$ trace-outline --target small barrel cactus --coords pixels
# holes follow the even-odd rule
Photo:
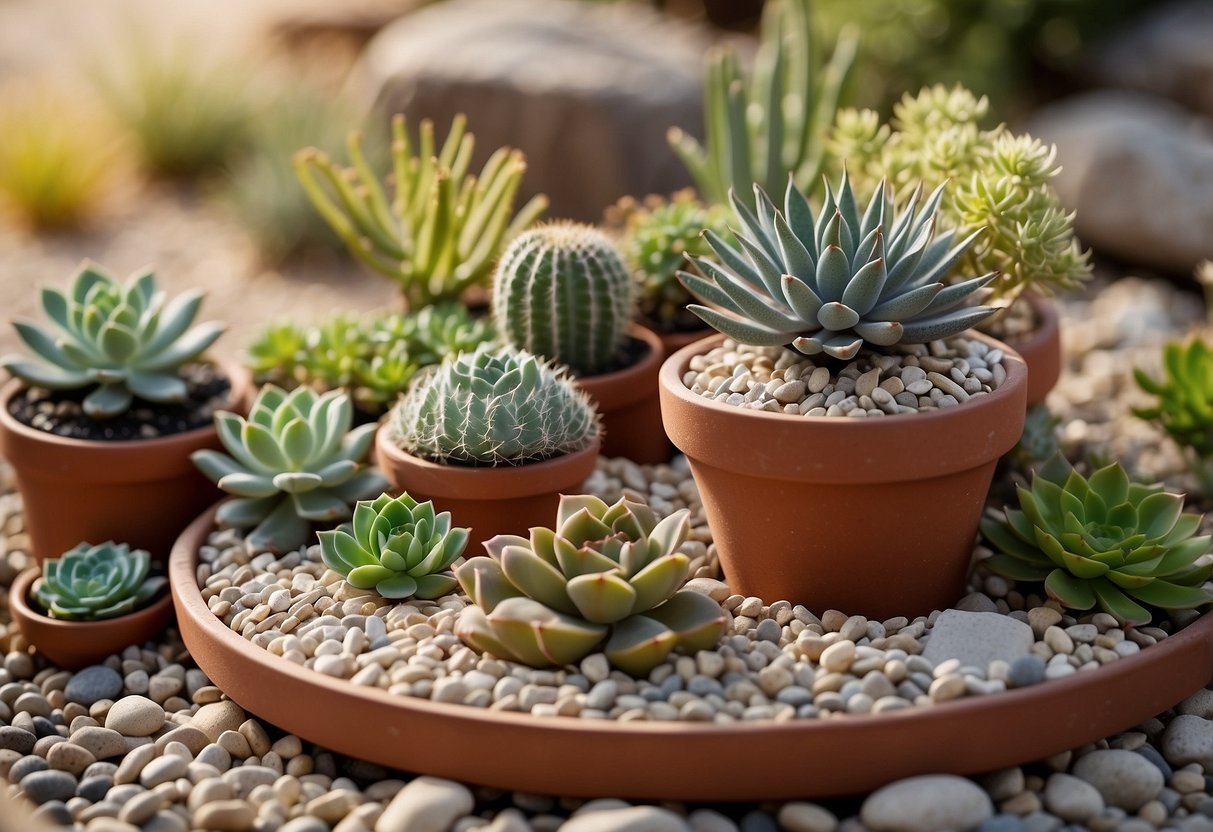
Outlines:
[[[982,533],[998,552],[986,561],[993,571],[1016,580],[1042,581],[1048,595],[1073,610],[1088,610],[1097,606],[1127,625],[1150,623],[1152,616],[1143,605],[1165,609],[1188,609],[1213,602],[1213,593],[1204,585],[1213,572],[1213,563],[1196,564],[1211,548],[1211,537],[1195,536],[1202,518],[1183,512],[1183,498],[1156,487],[1131,482],[1119,462],[1102,468],[1085,479],[1061,456],[1056,455],[1034,475],[1031,489],[1019,488],[1020,510],[1006,508],[1004,520],[990,515],[982,520]]]
[[[688,577],[689,559],[678,551],[687,534],[689,513],[685,508],[659,521],[648,506],[623,499],[610,506],[594,496],[561,496],[556,529],[532,528],[529,538],[502,534],[484,543],[491,556],[473,558],[455,570],[460,583],[476,606],[465,608],[456,628],[460,638],[479,650],[537,667],[571,664],[605,644],[604,653],[615,666],[634,675],[645,675],[678,647],[690,652],[714,647],[726,629],[727,617],[718,604],[701,594],[682,589]]]
[[[484,345],[475,352],[450,359],[420,377],[399,404],[394,415],[396,430],[402,448],[410,454],[435,461],[476,465],[522,464],[580,451],[594,444],[599,434],[598,416],[592,402],[565,374],[527,353],[508,349],[496,351]]]
[[[143,550],[130,550],[128,545],[109,541],[98,545],[82,543],[57,558],[43,561],[42,576],[33,587],[32,598],[53,618],[69,620],[101,620],[128,614],[141,608],[168,583],[163,576],[149,577],[150,554]]]
[[[373,501],[358,501],[350,527],[318,532],[323,560],[328,567],[345,576],[347,582],[359,589],[373,590],[385,598],[400,599],[411,597],[434,599],[450,593],[458,584],[448,568],[463,552],[469,539],[469,528],[452,528],[450,512],[435,513],[431,502],[418,503],[406,493],[394,499],[385,493]]]
[[[168,302],[151,271],[138,272],[124,286],[97,265],[86,261],[77,272],[67,293],[50,287],[42,290],[42,309],[59,330],[57,335],[37,325],[19,322],[15,326],[20,337],[42,360],[33,360],[20,356],[6,356],[0,365],[28,384],[55,390],[72,390],[95,386],[82,401],[85,413],[95,418],[114,417],[126,411],[136,397],[155,403],[175,403],[185,401],[189,390],[177,371],[181,366],[198,358],[224,332],[224,325],[212,321],[190,329],[204,296],[196,291],[185,292]]]
[[[309,521],[331,523],[349,519],[353,501],[383,492],[389,485],[377,470],[365,468],[360,464],[368,452],[376,425],[370,424],[351,430],[353,410],[348,395],[336,391],[321,395],[304,386],[289,393],[273,385],[265,385],[257,397],[246,420],[230,412],[217,412],[215,421],[219,436],[229,455],[206,449],[193,453],[192,460],[207,477],[238,498],[221,504],[215,519],[222,528],[251,529],[245,539],[249,547],[276,552],[291,551],[305,544],[310,530]]]
[[[706,278],[683,271],[680,276],[688,290],[709,306],[693,305],[688,308],[715,329],[741,343],[758,346],[789,346],[806,355],[822,354],[849,361],[866,343],[877,348],[949,338],[991,316],[995,309],[962,305],[993,278],[992,274],[945,285],[945,278],[980,232],[954,244],[955,231],[936,234],[934,217],[944,186],[932,193],[918,210],[918,192],[898,214],[883,181],[862,214],[845,174],[836,193],[828,188],[824,207],[815,219],[805,195],[789,181],[782,213],[759,188],[757,213],[735,197],[732,203],[742,225],[737,249],[710,231],[704,234],[719,259],[692,258]]]
[[[507,248],[498,264],[493,283],[494,318],[497,330],[512,345],[549,360],[568,365],[576,375],[591,375],[610,370],[622,360],[634,307],[634,285],[622,257],[609,238],[593,227],[571,223],[556,223],[525,231]]]

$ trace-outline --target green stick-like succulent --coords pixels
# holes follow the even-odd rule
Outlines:
[[[412,454],[439,462],[479,465],[522,464],[580,451],[595,443],[599,434],[599,418],[591,401],[569,378],[566,371],[556,369],[528,353],[508,349],[496,351],[484,345],[475,352],[462,354],[429,371],[418,379],[394,411],[394,424],[403,449]]]
[[[257,397],[246,420],[233,413],[221,411],[214,416],[220,439],[231,456],[211,450],[196,451],[191,458],[203,473],[225,491],[237,497],[221,505],[215,518],[222,528],[251,529],[244,540],[252,548],[279,552],[292,551],[306,542],[311,522],[333,523],[350,518],[354,501],[385,491],[389,484],[377,470],[360,465],[368,451],[377,425],[371,424],[351,430],[353,408],[346,393],[332,392],[321,395],[303,386],[289,393],[273,385],[265,385]]]
[[[52,618],[71,620],[101,620],[128,614],[142,607],[168,583],[163,576],[149,577],[150,554],[143,550],[130,550],[128,545],[109,542],[97,545],[82,543],[57,558],[43,561],[42,576],[33,586],[32,597]]]
[[[1118,462],[1083,478],[1058,454],[1035,474],[1030,489],[1018,488],[1020,510],[1005,509],[1005,520],[988,515],[981,524],[983,536],[999,551],[986,562],[993,571],[1016,580],[1042,581],[1048,594],[1073,610],[1088,610],[1097,606],[1126,624],[1145,624],[1153,619],[1146,606],[1167,609],[1190,609],[1213,601],[1213,594],[1203,585],[1213,572],[1213,563],[1196,563],[1210,551],[1211,537],[1195,536],[1202,518],[1183,512],[1183,496],[1166,493],[1162,488],[1133,483]]]
[[[719,259],[691,258],[705,277],[682,271],[680,278],[695,297],[718,308],[692,304],[690,309],[712,327],[741,343],[762,346],[788,346],[808,355],[823,353],[839,359],[852,359],[866,343],[878,348],[904,343],[920,343],[953,336],[987,318],[994,309],[962,305],[994,276],[973,277],[948,287],[941,281],[977,236],[978,231],[954,245],[955,232],[935,233],[934,215],[944,189],[936,189],[919,210],[917,191],[899,214],[886,188],[881,185],[861,215],[845,173],[836,195],[827,186],[826,202],[816,218],[803,192],[789,181],[782,213],[757,186],[757,213],[735,199],[733,204],[742,223],[738,250],[710,231],[704,234]]]
[[[319,532],[323,560],[328,567],[342,574],[351,585],[360,589],[372,589],[385,598],[401,599],[410,597],[436,599],[453,591],[458,583],[448,569],[463,552],[469,539],[469,528],[452,528],[450,512],[435,513],[431,502],[418,503],[406,493],[394,499],[385,493],[372,501],[360,501],[354,509],[352,525],[334,530]]]
[[[753,183],[772,193],[780,189],[792,178],[803,188],[814,186],[821,168],[825,133],[830,127],[857,52],[858,40],[849,30],[840,37],[828,64],[823,65],[814,42],[809,0],[776,0],[768,3],[763,15],[761,41],[751,78],[745,79],[736,53],[731,47],[712,51],[707,58],[704,85],[705,140],[702,144],[676,127],[669,131],[669,143],[693,177],[703,198],[717,205],[726,204],[730,190],[736,190],[751,209],[755,207],[751,197]]]
[[[466,117],[457,116],[440,151],[435,148],[433,123],[422,121],[416,154],[402,115],[392,120],[392,175],[394,190],[391,199],[367,162],[357,133],[351,134],[347,147],[352,167],[343,169],[314,147],[299,152],[295,158],[296,173],[313,204],[358,259],[372,269],[399,282],[410,310],[417,311],[436,301],[455,300],[468,287],[485,282],[503,246],[535,220],[547,206],[546,197],[536,196],[514,214],[515,199],[526,165],[521,151],[501,148],[491,155],[478,177],[469,173],[474,145],[473,135],[466,133]]]
[[[532,528],[529,539],[513,535],[498,535],[484,544],[491,557],[472,558],[456,570],[457,579],[476,606],[463,610],[456,629],[462,639],[479,650],[537,667],[572,664],[605,644],[604,653],[615,666],[634,675],[645,675],[678,647],[689,652],[714,647],[725,631],[728,619],[718,604],[701,594],[682,589],[688,577],[689,559],[678,551],[687,534],[690,513],[684,509],[659,520],[648,506],[623,499],[610,506],[594,496],[561,496],[556,529]]]
[[[191,329],[204,295],[190,290],[167,302],[151,271],[138,272],[124,286],[95,264],[85,262],[76,274],[67,293],[50,287],[42,289],[42,308],[58,330],[57,334],[32,323],[15,322],[18,335],[40,359],[11,355],[0,360],[0,365],[28,384],[55,390],[71,390],[96,386],[83,400],[83,411],[95,418],[113,417],[127,411],[135,397],[160,404],[185,401],[188,387],[177,371],[181,366],[198,358],[226,329],[218,322],[207,322]]]

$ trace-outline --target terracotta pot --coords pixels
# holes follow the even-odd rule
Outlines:
[[[879,620],[901,615],[914,616],[945,608],[962,595],[979,520],[998,458],[1018,442],[1025,418],[1026,367],[1012,349],[985,336],[975,335],[1006,354],[1007,379],[995,392],[956,407],[925,413],[864,420],[799,416],[750,410],[711,401],[690,392],[681,381],[692,358],[716,346],[722,335],[686,347],[667,360],[661,370],[661,401],[667,434],[689,459],[727,581],[734,593],[802,604],[819,614],[830,608]]]
[[[98,621],[70,621],[51,618],[33,607],[28,600],[34,581],[40,576],[40,569],[29,569],[18,575],[9,590],[9,606],[12,617],[23,635],[41,654],[58,667],[73,670],[96,664],[132,645],[158,640],[172,618],[174,611],[171,593],[164,592],[150,605],[127,615]]]
[[[234,632],[207,607],[196,583],[197,552],[214,526],[211,511],[191,525],[172,551],[170,575],[181,634],[192,657],[213,683],[249,712],[310,742],[384,766],[508,790],[589,798],[609,796],[638,800],[751,801],[820,798],[867,792],[898,779],[926,773],[977,774],[1037,760],[1121,732],[1176,704],[1213,679],[1213,613],[1155,645],[1098,669],[1007,692],[884,713],[776,722],[772,720],[726,724],[545,718],[410,697],[330,677],[270,653]],[[724,765],[742,747],[752,759],[796,761],[785,765]],[[469,753],[469,738],[475,738],[475,753]]]
[[[122,441],[98,441],[64,438],[25,425],[12,416],[8,406],[23,384],[15,379],[0,390],[0,452],[13,467],[17,486],[23,498],[25,527],[36,560],[57,557],[81,542],[97,543],[112,540],[150,551],[154,561],[163,563],[178,533],[220,495],[216,487],[195,468],[189,454],[203,448],[222,449],[213,425],[155,439]],[[229,399],[236,404],[248,400],[240,372],[228,372],[233,388]]]
[[[715,330],[705,327],[698,330],[677,332],[657,332],[662,343],[663,353],[666,358],[683,348],[691,344],[709,337],[715,334]]]
[[[472,528],[473,541],[487,540],[498,534],[526,535],[532,526],[549,526],[555,522],[560,493],[580,494],[583,481],[593,472],[600,451],[596,445],[575,453],[540,462],[517,466],[477,467],[437,464],[404,452],[390,438],[392,431],[380,428],[375,441],[377,464],[393,486],[395,493],[406,491],[418,501],[432,500],[438,511],[451,511],[453,524]]]
[[[1028,369],[1027,394],[1027,404],[1029,408],[1043,402],[1060,377],[1062,364],[1062,356],[1060,338],[1060,318],[1056,301],[1032,293],[1021,296],[1032,308],[1039,323],[1035,331],[1026,340],[1014,339],[1009,342],[1024,360]]]
[[[640,464],[655,464],[669,461],[672,449],[663,430],[657,390],[657,379],[663,358],[663,347],[657,335],[644,327],[633,325],[630,330],[631,337],[644,342],[647,348],[645,353],[633,366],[610,373],[578,378],[578,384],[595,399],[603,421],[604,433],[601,454],[610,457],[625,457]]]

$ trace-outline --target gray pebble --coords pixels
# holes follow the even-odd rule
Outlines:
[[[13,726],[0,727],[0,749],[12,750],[24,755],[32,753],[37,738],[33,733]]]
[[[68,701],[77,702],[88,707],[99,701],[117,699],[123,690],[123,679],[116,671],[105,665],[96,665],[82,670],[73,675],[63,690]]]
[[[1045,660],[1034,654],[1014,658],[1010,663],[1008,671],[1008,685],[1014,688],[1030,686],[1044,681],[1045,677],[1046,665]]]
[[[54,770],[45,770],[32,772],[21,779],[20,786],[22,791],[34,804],[41,804],[53,800],[66,801],[75,796],[78,783],[75,777],[66,772]]]
[[[9,771],[7,779],[12,783],[19,783],[28,775],[38,772],[49,770],[49,765],[46,760],[41,757],[35,756],[26,756],[12,765]]]

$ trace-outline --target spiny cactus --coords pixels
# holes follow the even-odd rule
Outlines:
[[[659,521],[649,506],[623,499],[610,506],[594,496],[561,496],[555,530],[533,527],[528,538],[502,534],[484,543],[490,557],[471,558],[455,571],[459,582],[476,606],[463,609],[456,631],[463,640],[481,651],[538,667],[575,663],[600,646],[614,666],[634,675],[645,675],[678,647],[688,652],[713,648],[724,633],[728,619],[718,604],[701,594],[682,589],[688,575],[689,559],[678,551],[687,534],[689,512],[685,508]]]
[[[1149,623],[1153,616],[1143,605],[1166,609],[1189,609],[1213,602],[1213,594],[1204,585],[1213,572],[1213,563],[1196,564],[1210,549],[1211,537],[1195,536],[1202,519],[1197,515],[1183,513],[1184,498],[1155,487],[1133,483],[1118,462],[1101,469],[1084,479],[1061,455],[1055,456],[1034,475],[1030,489],[1019,488],[1019,510],[1006,508],[1004,519],[991,515],[982,520],[982,534],[1000,552],[985,561],[993,571],[1016,580],[1043,581],[1047,594],[1074,610],[1088,610],[1097,606],[1127,625]]]
[[[353,410],[348,395],[336,391],[320,395],[304,386],[289,393],[273,385],[266,385],[256,398],[247,420],[223,410],[214,416],[220,439],[230,456],[210,449],[197,451],[191,457],[202,473],[237,498],[221,504],[215,519],[222,528],[251,529],[244,539],[251,548],[279,552],[292,551],[306,543],[311,522],[336,522],[350,518],[352,502],[383,491],[390,486],[377,470],[361,466],[373,439],[376,425],[370,424],[351,430]]]
[[[113,417],[127,411],[135,397],[160,404],[185,401],[188,387],[177,371],[181,366],[198,358],[224,332],[224,325],[212,321],[190,329],[204,296],[200,292],[188,291],[167,302],[151,270],[135,274],[123,286],[98,265],[86,261],[75,275],[68,293],[49,287],[42,290],[42,308],[58,330],[58,335],[31,323],[15,322],[19,336],[42,360],[13,355],[0,359],[0,365],[28,384],[55,390],[68,390],[96,386],[83,400],[83,411],[95,418]]]
[[[411,597],[435,599],[450,593],[458,584],[448,568],[463,552],[469,539],[469,528],[452,528],[450,512],[435,513],[431,501],[419,503],[406,493],[395,499],[384,493],[374,500],[357,502],[350,526],[319,533],[323,561],[327,566],[343,575],[353,587],[375,591],[385,598],[400,599]]]
[[[508,349],[495,352],[484,345],[475,352],[450,359],[420,377],[399,404],[394,414],[394,424],[403,449],[412,454],[435,461],[477,465],[521,464],[579,451],[592,445],[599,435],[598,417],[592,402],[563,372],[527,353]]]
[[[410,310],[417,311],[434,302],[457,299],[466,288],[485,282],[502,247],[535,220],[547,206],[546,197],[536,196],[514,214],[515,199],[526,165],[521,151],[501,148],[492,154],[478,177],[469,173],[474,146],[473,136],[466,132],[466,117],[458,114],[440,151],[435,148],[433,123],[423,120],[415,153],[403,116],[392,119],[392,173],[394,189],[391,201],[364,156],[359,133],[351,133],[347,148],[352,167],[343,169],[314,147],[295,155],[295,171],[313,204],[358,259],[372,269],[399,282]]]
[[[53,618],[71,620],[98,620],[112,618],[133,612],[142,607],[168,583],[163,576],[149,577],[150,554],[143,550],[130,550],[128,545],[109,542],[97,545],[82,543],[57,558],[43,561],[42,576],[33,586],[32,599]]]
[[[493,288],[494,319],[498,332],[512,345],[552,361],[568,365],[576,374],[591,375],[611,369],[621,358],[634,308],[635,290],[621,254],[605,234],[589,226],[572,223],[558,223],[538,227],[519,236],[504,253],[495,273]]]
[[[917,191],[899,214],[882,183],[861,215],[845,172],[837,194],[827,187],[826,202],[816,220],[804,194],[789,181],[781,213],[759,187],[757,214],[735,199],[734,206],[742,223],[740,250],[708,231],[706,237],[719,259],[691,258],[707,278],[683,272],[682,281],[697,298],[720,309],[696,304],[689,308],[709,325],[741,343],[758,346],[790,346],[807,355],[823,353],[839,359],[852,359],[865,343],[885,348],[900,343],[920,343],[953,336],[991,316],[992,308],[961,306],[994,276],[973,277],[946,288],[942,280],[977,236],[977,232],[954,245],[955,232],[935,233],[934,214],[944,191],[937,189],[919,210]]]

